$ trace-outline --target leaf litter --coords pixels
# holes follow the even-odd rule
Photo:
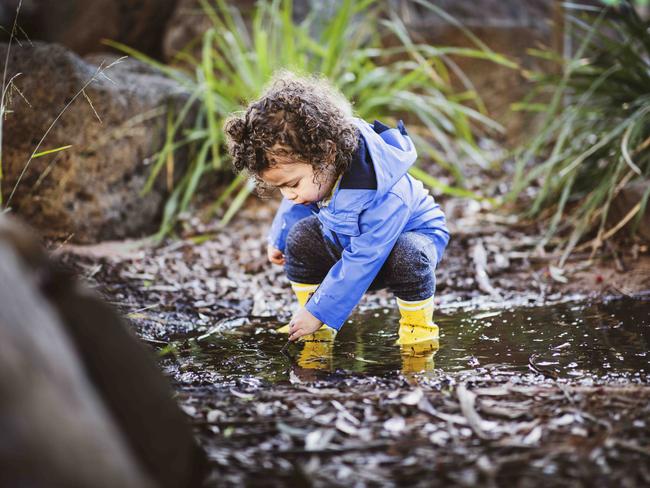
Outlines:
[[[193,220],[188,221],[181,239],[125,253],[91,254],[69,249],[60,252],[60,259],[84,276],[102,295],[120,309],[141,337],[161,352],[161,365],[175,386],[178,401],[193,422],[197,438],[208,456],[213,470],[205,486],[285,485],[339,486],[412,485],[421,486],[538,486],[542,484],[600,484],[632,487],[650,484],[650,393],[647,382],[614,377],[586,382],[554,376],[551,362],[530,356],[530,371],[509,371],[468,357],[470,369],[406,375],[397,370],[380,375],[337,372],[322,376],[298,367],[288,342],[276,349],[289,371],[287,381],[269,382],[254,376],[223,377],[176,353],[178,346],[208,340],[212,334],[256,334],[261,324],[287,323],[294,307],[289,285],[280,267],[267,266],[263,236],[272,215],[269,209],[252,207],[224,231]],[[538,274],[530,271],[534,243],[524,232],[498,223],[480,223],[475,216],[465,216],[439,275],[439,306],[459,304],[472,306],[498,299],[502,307],[561,300],[574,289],[563,281],[571,274],[546,267],[542,258]],[[390,295],[376,291],[363,300],[361,309],[392,307]],[[477,317],[492,321],[500,312],[487,311]],[[197,234],[213,236],[196,245]]]

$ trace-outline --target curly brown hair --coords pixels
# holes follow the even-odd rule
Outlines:
[[[231,115],[224,124],[228,150],[236,171],[247,171],[256,181],[258,194],[265,195],[268,189],[260,177],[261,173],[275,165],[272,156],[290,156],[312,165],[316,183],[324,173],[332,171],[339,176],[348,168],[358,144],[358,130],[353,121],[351,105],[332,85],[322,78],[297,76],[289,72],[283,71],[274,77],[260,98],[250,103],[244,113]]]

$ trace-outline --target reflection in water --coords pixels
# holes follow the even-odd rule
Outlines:
[[[328,372],[334,372],[333,354],[335,342],[335,335],[328,332],[322,333],[318,331],[299,343],[302,348],[297,356],[297,363],[300,368],[309,369],[315,369]],[[435,366],[433,358],[439,348],[439,340],[431,340],[409,345],[395,345],[399,350],[402,363],[401,370],[405,373],[415,373],[433,371]]]
[[[402,363],[402,372],[407,373],[430,372],[434,370],[435,366],[433,357],[440,347],[439,340],[432,340],[410,345],[403,345],[399,346]]]
[[[334,341],[331,339],[318,340],[318,339],[303,340],[302,348],[297,359],[297,364],[301,367],[307,369],[316,369],[326,371],[332,371],[333,367],[333,355]]]
[[[272,382],[287,381],[292,370],[311,371],[311,377],[327,376],[331,372],[342,374],[384,375],[396,371],[412,372],[433,370],[435,357],[435,372],[451,372],[480,367],[487,367],[529,372],[529,361],[533,362],[536,368],[553,376],[568,378],[608,377],[645,378],[650,370],[650,301],[626,299],[600,303],[564,304],[544,307],[462,312],[436,313],[436,320],[441,332],[440,342],[415,350],[396,347],[399,315],[396,310],[380,309],[354,315],[336,336],[336,340],[322,340],[289,346],[291,361],[279,353],[287,337],[273,330],[281,324],[255,322],[213,335],[200,341],[183,341],[176,344],[178,361],[200,371],[209,371],[225,379],[253,377]]]
[[[297,362],[300,367],[308,369],[316,369],[326,371],[332,371],[333,365],[333,354],[334,342],[336,335],[336,331],[328,327],[323,327],[314,333],[303,337],[301,341],[302,349],[299,354]]]

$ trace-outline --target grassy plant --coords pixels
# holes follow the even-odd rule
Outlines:
[[[611,6],[617,6],[624,2],[626,0],[600,0],[605,4]],[[633,0],[633,4],[640,6],[645,6],[649,4],[650,2],[649,0]]]
[[[16,13],[9,34],[9,40],[7,46],[7,51],[5,56],[0,97],[0,204],[2,204],[3,156],[2,158],[3,138],[3,126],[6,115],[8,111],[7,102],[10,94],[10,90],[15,89],[19,95],[22,95],[20,91],[15,88],[14,81],[19,75],[18,73],[11,78],[7,80],[8,72],[8,67],[11,48],[18,26],[18,18],[22,4],[22,0],[19,0],[16,10]]]
[[[540,244],[544,246],[556,237],[561,250],[561,265],[576,247],[597,249],[629,221],[642,215],[646,207],[650,190],[650,23],[639,18],[630,2],[625,2],[616,9],[593,9],[569,3],[571,11],[566,24],[571,39],[575,40],[577,48],[574,56],[565,60],[550,52],[536,53],[561,64],[563,73],[559,76],[537,76],[536,93],[552,92],[550,102],[545,105],[546,115],[542,130],[519,151],[511,198],[515,198],[536,182],[540,185],[527,214],[532,217],[547,217],[549,226]],[[647,190],[633,210],[620,222],[606,229],[611,202],[626,185],[639,180],[647,182]],[[590,242],[578,245],[590,232],[593,238]],[[528,101],[523,107],[539,105]]]
[[[279,0],[258,3],[249,29],[236,9],[228,6],[225,0],[200,0],[201,6],[213,25],[200,39],[200,55],[194,55],[196,41],[176,57],[183,62],[185,70],[177,70],[161,64],[126,46],[113,42],[109,43],[134,57],[157,67],[187,87],[194,94],[184,109],[176,116],[166,145],[157,155],[150,182],[154,179],[171,153],[186,145],[190,145],[194,155],[188,171],[174,190],[167,204],[160,235],[170,232],[177,214],[186,210],[201,179],[208,172],[228,169],[228,161],[224,159],[222,125],[226,116],[244,107],[249,100],[255,99],[277,69],[287,69],[304,74],[316,73],[326,76],[354,103],[356,113],[365,120],[382,119],[392,123],[397,115],[413,114],[424,130],[411,129],[411,133],[420,150],[448,170],[455,179],[453,188],[426,174],[427,183],[444,192],[477,196],[463,189],[463,170],[459,161],[462,153],[480,158],[480,152],[475,150],[474,131],[476,127],[499,129],[498,125],[485,115],[482,103],[468,81],[463,93],[454,93],[451,88],[452,72],[460,73],[450,55],[468,56],[513,66],[510,62],[476,40],[476,49],[446,48],[414,43],[399,17],[389,11],[383,13],[373,0],[343,0],[331,17],[324,19],[315,11],[299,24],[294,21],[291,0]],[[243,203],[251,188],[243,176],[238,176],[212,206],[214,211],[220,211],[231,195],[236,195],[221,220],[225,225]],[[384,47],[378,25],[399,40],[396,46]],[[424,7],[446,15],[429,1],[417,0]],[[183,130],[189,116],[194,117],[189,130]],[[198,101],[198,115],[189,107]]]

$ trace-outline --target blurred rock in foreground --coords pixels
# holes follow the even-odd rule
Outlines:
[[[138,342],[113,310],[53,264],[40,249],[37,240],[14,221],[0,216],[0,399],[0,486],[64,487],[187,487],[200,485],[202,457],[192,438],[190,429],[172,397],[172,391],[156,366],[150,352]]]

